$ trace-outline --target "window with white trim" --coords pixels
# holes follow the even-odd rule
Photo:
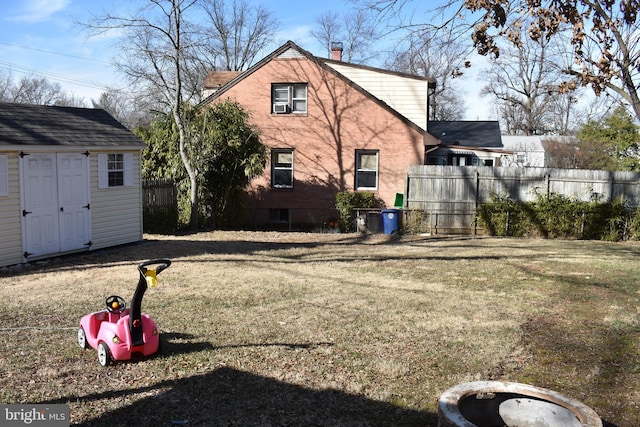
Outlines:
[[[378,186],[379,151],[375,150],[356,150],[356,165],[355,186],[356,190],[376,190]]]
[[[293,188],[293,173],[294,151],[291,149],[274,149],[271,153],[271,164],[272,186],[274,188]]]
[[[133,185],[133,157],[132,153],[102,153],[98,155],[98,188],[102,188],[125,187]]]
[[[108,155],[107,159],[108,181],[108,187],[118,187],[124,185],[124,162],[122,153],[113,153]]]
[[[307,83],[300,83],[298,84],[272,84],[272,113],[277,114],[294,114],[307,113]]]

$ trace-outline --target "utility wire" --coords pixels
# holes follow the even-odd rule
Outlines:
[[[102,64],[111,65],[110,63],[105,61],[92,59],[83,57],[51,51],[46,50],[37,48],[30,47],[14,44],[4,42],[0,42],[0,45],[4,45],[12,47],[15,47],[23,49],[36,51],[56,55],[63,56],[76,59],[98,63]]]
[[[54,80],[86,87],[102,89],[107,89],[107,86],[98,82],[70,77],[65,75],[47,71],[40,70],[15,64],[3,61],[0,61],[0,68],[3,68],[9,71],[16,70],[22,72],[39,75]]]
[[[95,88],[104,90],[108,90],[109,87],[101,83],[93,81],[76,78],[48,71],[39,70],[34,68],[24,66],[4,61],[0,61],[0,68],[6,69],[10,71],[14,70],[25,73],[37,75],[57,81],[91,88]],[[91,59],[83,57],[56,52],[14,44],[4,42],[0,42],[0,45],[3,45],[55,55],[62,56],[105,65],[112,65],[105,61]]]

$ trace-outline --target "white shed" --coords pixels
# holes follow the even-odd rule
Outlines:
[[[501,161],[502,166],[509,167],[548,167],[548,155],[542,143],[545,138],[547,139],[550,137],[538,136],[510,135],[502,135],[502,142],[505,150],[510,150],[514,154],[503,157]]]
[[[67,253],[97,249],[139,241],[143,239],[140,156],[145,144],[104,110],[0,103],[0,266],[16,264]]]

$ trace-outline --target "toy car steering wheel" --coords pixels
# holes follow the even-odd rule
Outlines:
[[[115,295],[107,297],[105,302],[106,304],[106,308],[108,312],[113,313],[120,314],[125,311],[126,307],[126,302],[122,297]]]

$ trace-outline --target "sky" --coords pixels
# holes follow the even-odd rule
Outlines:
[[[65,92],[83,100],[90,106],[92,99],[96,100],[108,88],[126,88],[126,83],[110,64],[115,53],[114,40],[104,36],[90,36],[79,23],[88,23],[92,16],[101,15],[104,11],[119,12],[136,9],[145,0],[0,0],[3,12],[0,16],[0,74],[9,73],[16,79],[26,75],[34,77],[45,77],[50,81],[59,83]],[[332,10],[340,13],[350,6],[348,0],[301,1],[297,0],[269,0],[261,3],[276,15],[281,23],[281,29],[268,54],[289,39],[318,57],[326,54],[310,34],[317,18],[322,14]],[[473,81],[473,77],[469,77],[464,89],[468,107],[467,120],[492,120],[492,113],[480,99]]]

